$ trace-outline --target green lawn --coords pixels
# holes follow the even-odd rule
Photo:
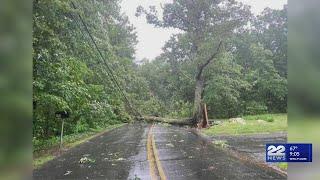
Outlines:
[[[243,124],[231,122],[227,120],[218,125],[213,126],[208,129],[203,130],[204,133],[208,135],[236,135],[245,134],[260,133],[264,133],[282,131],[287,131],[287,114],[264,114],[262,115],[246,116],[242,117],[245,121],[247,123]],[[262,121],[257,121],[259,120],[264,120]]]

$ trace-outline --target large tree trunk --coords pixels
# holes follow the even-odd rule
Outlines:
[[[183,126],[186,125],[191,125],[189,126],[193,125],[190,120],[190,118],[182,119],[174,119],[166,118],[151,116],[143,116],[141,117],[136,117],[137,120],[141,120],[149,122],[153,122],[168,123],[170,124]]]
[[[194,103],[193,116],[192,121],[193,125],[195,125],[203,120],[203,114],[202,97],[204,89],[204,79],[202,75],[200,75],[196,77],[196,83],[195,90]]]
[[[198,125],[203,126],[203,108],[202,99],[205,83],[204,76],[203,78],[203,73],[204,69],[208,66],[219,53],[220,49],[222,45],[222,41],[220,41],[216,51],[202,64],[199,64],[197,68],[198,71],[195,79],[196,81],[195,91],[194,104],[194,109],[193,114],[192,123],[194,126]]]

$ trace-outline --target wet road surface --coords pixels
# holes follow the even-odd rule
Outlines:
[[[120,128],[113,130],[95,138],[72,149],[33,172],[34,179],[138,179],[171,179],[175,180],[218,179],[228,179],[233,180],[242,179],[285,179],[287,177],[278,172],[244,160],[243,158],[232,155],[225,149],[215,146],[187,129],[167,125],[157,124],[153,125],[140,123],[126,125]],[[79,160],[84,158],[90,159],[90,162],[83,163],[79,163]]]
[[[212,137],[212,140],[225,141],[228,146],[228,148],[236,151],[251,157],[257,160],[258,161],[265,162],[265,148],[266,144],[271,143],[287,143],[287,133],[285,132],[277,132],[273,133],[267,133],[248,135],[243,135],[229,136],[221,135]]]

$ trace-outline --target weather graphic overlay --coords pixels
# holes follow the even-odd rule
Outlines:
[[[312,162],[312,144],[304,144],[306,143],[300,144],[297,143],[293,144],[266,144],[266,162]]]

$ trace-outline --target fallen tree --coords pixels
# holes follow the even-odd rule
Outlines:
[[[137,117],[136,116],[137,120],[141,120],[149,122],[155,122],[166,123],[176,125],[185,126],[183,125],[188,125],[192,126],[194,124],[190,121],[191,119],[192,118],[180,119],[175,119],[159,117],[151,116],[143,116],[141,117]]]
[[[192,121],[193,117],[189,118],[179,119],[175,119],[152,116],[140,116],[136,117],[137,120],[151,122],[169,123],[170,124],[182,126],[190,126],[200,128],[207,128],[211,125],[210,124],[207,113],[207,109],[205,104],[201,104],[203,107],[202,115],[203,117],[200,122],[196,124]],[[213,120],[211,120],[211,123],[213,123]]]

